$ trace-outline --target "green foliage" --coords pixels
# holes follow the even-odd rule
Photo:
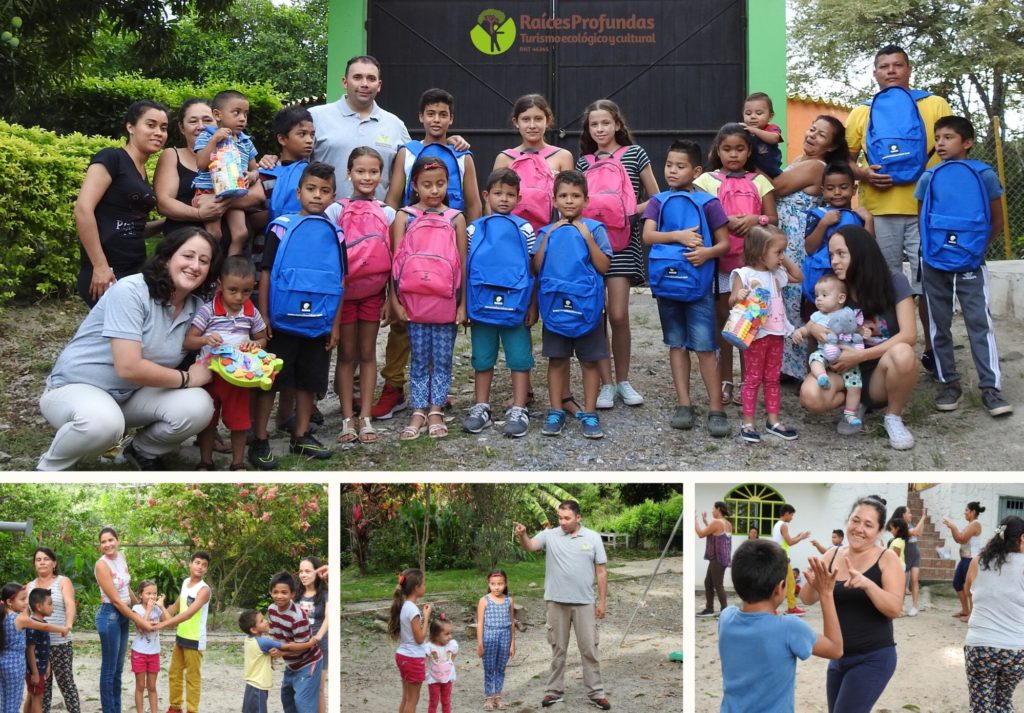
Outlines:
[[[33,123],[61,134],[76,132],[115,137],[125,135],[125,111],[135,100],[150,99],[168,106],[172,113],[189,97],[211,98],[219,91],[233,88],[247,95],[250,104],[249,131],[260,153],[277,153],[277,144],[270,130],[272,118],[282,106],[282,97],[269,83],[253,83],[233,82],[222,79],[205,83],[181,82],[165,82],[132,74],[122,74],[110,78],[97,76],[84,77],[56,94],[42,94],[33,104],[32,108],[18,117],[24,123]],[[180,145],[182,141],[177,129],[177,117],[171,116],[172,129],[167,145]]]
[[[665,501],[657,502],[648,499],[641,503],[627,508],[615,516],[592,520],[588,526],[598,531],[609,532],[629,533],[637,543],[648,541],[660,543],[670,535],[682,511],[682,493],[676,493]]]
[[[35,128],[30,129],[0,121],[0,193],[4,197],[0,204],[0,306],[14,297],[38,297],[69,289],[74,284],[78,269],[78,240],[73,214],[73,206],[91,156],[102,148],[119,145],[117,141],[107,138],[74,134],[61,136]]]

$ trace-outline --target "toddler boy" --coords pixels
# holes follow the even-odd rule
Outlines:
[[[754,140],[754,163],[757,169],[766,175],[769,179],[773,179],[782,173],[781,165],[782,159],[780,144],[784,141],[780,126],[769,123],[774,116],[772,100],[765,92],[754,92],[746,98],[743,110],[743,123]]]
[[[243,697],[242,713],[267,713],[267,705],[272,682],[272,656],[281,651],[304,651],[316,645],[315,639],[304,643],[283,643],[265,636],[269,632],[270,626],[266,618],[255,609],[242,610],[238,621],[240,629],[246,634],[244,649],[244,677],[246,684]]]

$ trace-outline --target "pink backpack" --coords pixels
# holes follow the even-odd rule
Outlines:
[[[559,151],[559,147],[549,147],[550,151],[544,154],[538,151],[521,151],[514,149],[509,149],[502,152],[514,159],[509,166],[520,178],[520,200],[512,213],[527,220],[536,231],[552,222],[554,176],[546,159]]]
[[[461,285],[461,262],[457,247],[454,222],[460,211],[449,208],[442,212],[424,211],[410,206],[401,209],[411,217],[404,237],[397,250],[392,271],[399,299],[410,321],[431,324],[454,323],[457,309],[456,292]]]
[[[756,173],[730,174],[717,171],[711,173],[712,177],[721,182],[718,191],[718,198],[727,216],[748,215],[757,215],[761,213],[762,203],[760,194],[754,180]],[[743,266],[743,253],[744,237],[730,233],[730,249],[726,256],[719,258],[719,272],[726,273]]]
[[[585,172],[588,187],[589,199],[582,213],[583,217],[591,218],[605,225],[612,249],[617,252],[623,250],[629,243],[631,228],[630,217],[637,213],[637,202],[631,179],[621,161],[621,157],[629,147],[625,145],[612,154],[601,152],[597,154],[589,154],[583,157],[589,166]]]
[[[386,216],[380,204],[375,199],[343,199],[337,202],[343,207],[337,221],[345,237],[348,259],[348,272],[345,279],[345,297],[350,300],[359,300],[379,294],[384,290],[391,272],[392,260],[388,227]]]

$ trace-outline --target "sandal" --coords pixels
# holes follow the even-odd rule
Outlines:
[[[194,469],[197,471],[212,471],[216,470],[215,464],[212,462],[199,462]]]
[[[724,380],[721,383],[721,393],[723,406],[734,403],[733,399],[734,395],[734,385],[732,381]]]
[[[492,711],[495,709],[493,699],[492,697],[486,697],[483,706],[483,710],[488,711]]]
[[[363,417],[359,420],[361,424],[358,433],[358,440],[362,443],[366,444],[371,443],[376,443],[378,439],[377,431],[373,428],[371,417]]]
[[[494,704],[495,708],[499,710],[507,710],[509,706],[505,702],[501,700],[500,694],[493,696]]]
[[[568,415],[574,416],[579,412],[583,410],[579,402],[575,400],[574,396],[570,394],[570,395],[562,399],[562,408]],[[570,404],[573,408],[569,408]]]
[[[410,423],[399,432],[399,440],[408,441],[417,439],[421,434],[427,430],[427,422],[428,418],[426,414],[421,411],[414,411],[411,417]],[[415,425],[418,418],[422,420],[422,425]]]
[[[213,450],[217,453],[228,454],[232,453],[232,448],[231,444],[225,441],[218,431],[214,436],[214,441]]]
[[[247,470],[247,466],[246,466],[245,462],[238,462],[230,464],[229,471],[243,471]]]
[[[737,382],[735,386],[735,390],[732,401],[733,404],[742,406],[742,382]]]
[[[443,411],[439,410],[429,412],[428,417],[428,434],[430,438],[438,439],[446,437],[448,434],[448,428],[444,420],[444,416]],[[429,423],[429,418],[435,416],[439,417],[442,421],[439,423]]]
[[[359,440],[359,437],[352,425],[354,416],[342,419],[342,428],[337,440],[343,444],[350,444]]]

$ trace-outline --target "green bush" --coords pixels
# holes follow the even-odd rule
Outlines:
[[[597,531],[608,532],[628,533],[637,544],[646,541],[662,541],[670,535],[682,510],[682,494],[677,494],[666,500],[658,503],[648,499],[641,503],[625,509],[615,516],[597,519],[589,526]]]
[[[178,83],[164,82],[135,75],[120,75],[114,78],[84,77],[59,93],[43,96],[33,103],[30,115],[14,117],[23,124],[35,124],[60,134],[76,132],[114,137],[124,136],[124,118],[127,108],[138,99],[150,99],[166,105],[174,112],[189,97],[212,98],[217,92],[228,89],[236,89],[247,95],[250,104],[249,129],[258,151],[262,153],[277,153],[277,144],[270,129],[272,118],[282,106],[282,97],[268,84],[237,84],[224,81],[217,81],[199,85],[184,82]],[[172,116],[168,145],[182,145],[182,139],[177,129],[176,117]]]
[[[77,134],[62,136],[36,128],[26,128],[0,121],[0,195],[4,196],[0,204],[0,306],[15,297],[35,297],[68,290],[75,284],[78,268],[78,239],[73,214],[73,206],[90,159],[99,149],[120,144],[115,139]]]

